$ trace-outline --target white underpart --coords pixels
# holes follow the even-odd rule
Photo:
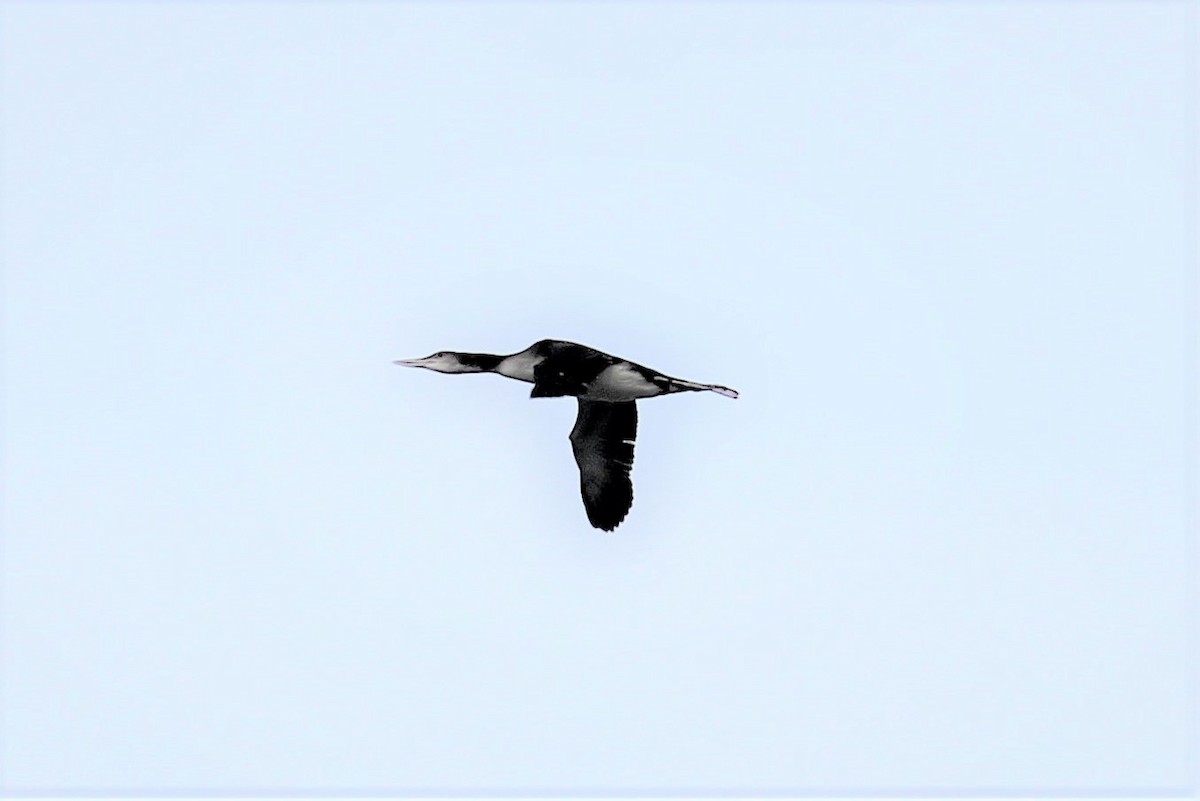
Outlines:
[[[501,375],[518,380],[533,383],[534,379],[534,368],[542,359],[527,351],[523,351],[508,357],[501,361],[495,371]]]
[[[664,392],[664,388],[648,380],[637,370],[626,363],[620,362],[604,369],[588,386],[587,392],[583,397],[587,399],[617,402],[656,396]]]

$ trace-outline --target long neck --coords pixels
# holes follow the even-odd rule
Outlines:
[[[458,353],[457,356],[459,361],[465,366],[480,372],[494,372],[500,363],[506,357],[490,354]]]

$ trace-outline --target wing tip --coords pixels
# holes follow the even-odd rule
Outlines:
[[[633,489],[630,481],[626,493],[618,491],[615,495],[611,495],[590,498],[586,492],[583,494],[584,506],[590,524],[594,528],[608,532],[615,530],[628,516],[633,506]]]
[[[589,521],[593,528],[606,532],[611,532],[618,528],[623,523],[626,518],[628,513],[622,513],[620,517],[614,520],[603,520],[597,519],[589,515]]]

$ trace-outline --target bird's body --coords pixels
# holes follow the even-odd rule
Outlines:
[[[581,476],[581,491],[590,522],[597,528],[612,530],[624,519],[632,503],[632,484],[630,478],[637,425],[636,400],[685,391],[712,391],[735,399],[739,393],[726,387],[677,379],[635,363],[586,346],[559,340],[542,340],[522,351],[508,356],[441,351],[423,359],[396,361],[400,365],[426,368],[445,373],[492,373],[534,384],[530,397],[578,397],[579,411],[570,439]]]

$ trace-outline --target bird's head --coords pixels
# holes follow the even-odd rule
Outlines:
[[[394,364],[402,366],[423,368],[447,374],[486,372],[485,368],[479,364],[472,358],[474,354],[469,354],[447,351],[440,351],[424,358],[405,360],[395,360]]]

